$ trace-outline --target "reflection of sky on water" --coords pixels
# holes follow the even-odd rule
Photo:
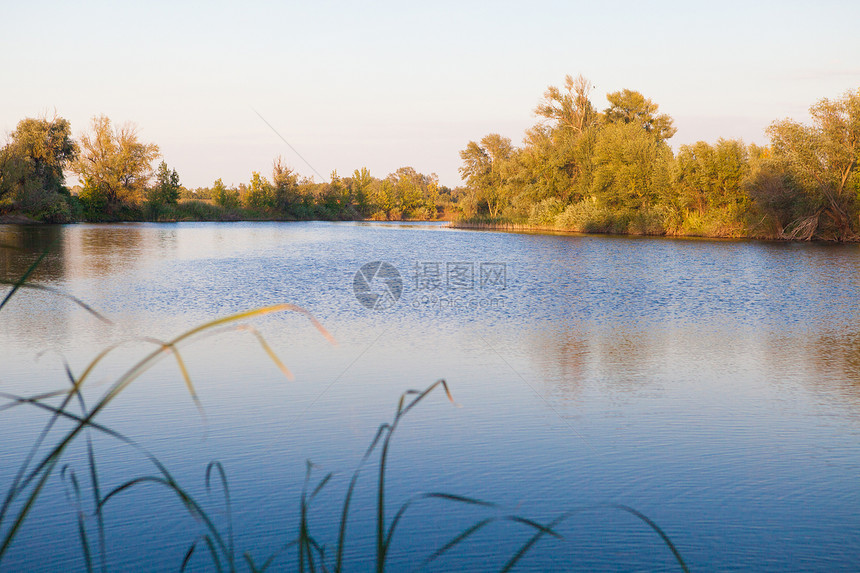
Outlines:
[[[305,458],[336,472],[332,496],[320,498],[318,527],[327,532],[347,478],[380,421],[389,420],[399,393],[446,377],[463,408],[453,408],[440,393],[408,415],[393,445],[390,499],[422,491],[447,491],[493,500],[530,516],[549,519],[565,508],[595,503],[623,503],[641,509],[669,532],[695,570],[849,569],[860,544],[860,504],[856,496],[860,394],[860,349],[857,337],[860,266],[857,246],[787,245],[766,243],[477,233],[418,226],[259,223],[255,224],[128,225],[0,228],[0,242],[29,248],[29,256],[3,254],[1,269],[13,276],[33,260],[32,252],[56,245],[36,278],[80,297],[118,322],[109,328],[63,299],[39,293],[20,294],[0,313],[1,383],[20,392],[55,386],[62,378],[61,352],[78,372],[95,351],[122,338],[149,335],[166,339],[216,316],[287,300],[308,308],[334,334],[340,345],[331,347],[302,316],[289,313],[253,322],[298,378],[289,384],[250,334],[229,331],[182,349],[208,418],[204,424],[169,357],[133,385],[103,416],[101,421],[142,441],[202,495],[202,471],[212,458],[226,463],[235,499],[239,545],[262,555],[291,535]],[[565,525],[570,542],[543,545],[523,566],[537,570],[572,561],[590,570],[672,569],[667,552],[653,534],[629,516],[593,511]],[[190,527],[165,495],[149,491],[117,500],[111,546],[118,568],[133,564],[145,547],[154,561],[173,567],[183,549],[171,543]],[[505,264],[505,289],[429,292],[415,280],[416,263]],[[372,313],[357,303],[352,293],[354,273],[363,263],[386,260],[402,272],[404,289],[397,307]],[[428,507],[404,522],[403,544],[392,557],[395,570],[417,552],[427,554],[466,512]],[[525,536],[524,530],[499,527],[440,565],[440,569],[488,570],[487,556]],[[149,469],[140,455],[102,438],[105,476],[115,481]],[[150,347],[140,341],[121,347],[93,381],[108,383]],[[71,521],[52,519],[46,512],[44,528],[31,524],[19,547],[46,548]],[[354,560],[366,548],[372,471],[356,504]],[[21,433],[36,431],[20,408],[4,414],[3,427]],[[468,301],[460,306],[436,307],[420,302],[428,294]],[[504,303],[488,308],[467,302],[500,296]],[[425,542],[416,535],[423,525],[434,532]],[[59,559],[80,557],[74,543]],[[21,449],[6,444],[3,460]],[[43,348],[56,351],[32,361]],[[105,386],[91,388],[93,399]]]

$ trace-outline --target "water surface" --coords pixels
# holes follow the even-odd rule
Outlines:
[[[80,298],[114,322],[108,326],[66,299],[36,291],[20,292],[0,313],[0,391],[30,395],[66,385],[63,360],[77,373],[105,346],[127,340],[99,370],[86,394],[91,401],[152,346],[142,338],[167,339],[215,317],[285,301],[307,308],[339,341],[333,347],[300,314],[286,313],[252,321],[297,378],[289,383],[249,332],[223,332],[182,348],[205,414],[200,415],[169,355],[134,384],[98,418],[156,454],[224,526],[223,498],[205,491],[204,470],[212,459],[222,462],[229,476],[237,548],[262,559],[294,537],[306,461],[315,463],[313,480],[335,471],[335,478],[315,500],[312,524],[330,548],[347,482],[380,423],[391,419],[400,392],[446,378],[460,407],[453,407],[441,393],[430,397],[405,418],[393,441],[387,493],[390,513],[413,494],[440,490],[499,503],[498,514],[436,501],[420,502],[406,514],[392,548],[391,570],[411,570],[458,531],[484,516],[518,514],[547,523],[568,509],[587,508],[558,526],[565,540],[544,539],[521,563],[518,570],[678,571],[660,537],[630,514],[608,507],[619,503],[645,513],[672,538],[693,571],[856,570],[860,538],[860,336],[860,250],[858,246],[469,232],[428,225],[324,223],[242,223],[234,224],[155,224],[0,227],[0,256],[2,276],[16,279],[47,248],[51,249],[32,279]],[[112,570],[176,568],[202,529],[167,491],[143,485],[115,498],[106,506],[108,565]],[[48,571],[84,568],[71,497],[58,476],[49,487],[4,562],[4,570]],[[506,523],[489,527],[427,570],[495,571],[530,534],[523,526]],[[21,406],[1,413],[0,481],[5,489],[46,418]],[[349,570],[366,571],[373,548],[374,468],[365,469],[350,522]],[[400,272],[403,292],[390,309],[367,309],[354,297],[355,271],[370,261],[386,261]],[[155,471],[143,455],[107,437],[93,436],[104,488]],[[86,464],[80,447],[63,460],[84,479]],[[193,559],[191,570],[211,570],[202,552]],[[282,570],[295,562],[288,551],[276,562]]]

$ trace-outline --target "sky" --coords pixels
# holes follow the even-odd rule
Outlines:
[[[562,86],[566,74],[586,76],[593,83],[592,102],[599,111],[607,107],[606,94],[626,88],[641,92],[673,118],[678,131],[670,141],[672,147],[726,137],[766,145],[766,126],[783,117],[807,122],[809,105],[860,88],[860,3],[855,0],[679,2],[660,0],[486,2],[326,1],[152,1],[3,2],[0,30],[0,136],[4,140],[22,118],[55,114],[70,120],[75,138],[89,129],[93,115],[107,115],[115,125],[134,122],[142,142],[154,142],[186,187],[209,186],[219,177],[228,185],[249,181],[254,170],[268,177],[278,156],[303,176],[326,180],[334,169],[343,177],[364,166],[380,178],[403,166],[438,175],[442,185],[461,185],[459,151],[489,133],[500,133],[520,145],[526,129],[539,121],[533,111],[549,85]]]

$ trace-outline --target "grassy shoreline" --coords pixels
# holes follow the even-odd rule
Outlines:
[[[679,231],[645,232],[636,232],[616,230],[585,230],[557,226],[508,221],[462,220],[451,221],[451,227],[460,229],[531,233],[564,235],[613,236],[646,237],[687,238],[736,240],[760,240],[786,242],[820,242],[831,243],[836,242],[819,238],[813,239],[806,239],[783,237],[773,233],[744,234],[690,233]],[[852,243],[859,243],[860,239],[850,239],[843,242]]]
[[[114,216],[95,219],[83,219],[69,223],[144,223],[215,222],[220,223],[243,222],[291,222],[314,221],[395,222],[444,222],[457,229],[572,235],[588,235],[597,236],[606,235],[640,237],[694,238],[740,240],[761,240],[785,242],[835,242],[819,238],[813,240],[779,236],[775,233],[692,233],[681,230],[664,230],[636,232],[614,229],[600,230],[572,228],[555,225],[545,225],[507,220],[467,219],[456,219],[445,213],[437,219],[403,219],[383,221],[364,218],[338,219],[299,219],[273,216],[272,214],[256,212],[245,209],[227,209],[201,201],[188,201],[180,203],[168,212],[153,213],[153,217],[134,215],[146,215],[142,211],[121,213]],[[0,225],[40,225],[53,223],[35,219],[19,211],[11,211],[0,215]],[[860,242],[860,237],[843,241],[851,244]]]

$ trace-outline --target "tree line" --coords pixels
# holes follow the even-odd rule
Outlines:
[[[563,88],[549,86],[535,111],[541,121],[526,132],[521,148],[513,146],[510,139],[493,133],[461,150],[461,173],[468,185],[461,203],[466,222],[526,226],[584,232],[839,240],[857,240],[860,229],[860,89],[833,100],[824,99],[811,107],[812,126],[789,120],[775,121],[767,130],[771,142],[768,146],[746,145],[740,140],[728,139],[684,145],[674,154],[667,142],[675,133],[672,117],[659,113],[659,106],[638,92],[625,89],[607,95],[608,107],[598,112],[590,99],[591,85],[587,78],[567,76]]]
[[[350,219],[398,220],[405,219],[434,220],[455,209],[458,196],[455,191],[440,185],[436,174],[425,175],[410,167],[403,167],[381,179],[371,175],[367,168],[356,169],[350,177],[341,177],[333,171],[329,182],[317,182],[300,176],[279,158],[274,161],[270,179],[254,171],[249,182],[228,187],[218,178],[211,187],[188,189],[181,184],[178,173],[163,161],[152,168],[160,153],[157,144],[140,142],[136,127],[131,123],[115,128],[109,118],[102,116],[93,117],[91,128],[76,141],[72,138],[70,124],[65,118],[49,118],[28,118],[20,121],[0,151],[0,214],[11,212],[23,213],[35,220],[47,222],[147,220],[151,221],[273,219],[279,220]],[[67,170],[78,176],[81,185],[69,189],[64,175]]]
[[[153,168],[160,155],[158,145],[141,142],[133,124],[115,127],[106,116],[94,117],[89,131],[74,141],[69,122],[61,117],[23,119],[0,149],[0,215],[15,211],[45,222],[140,220],[144,221],[269,219],[290,220],[326,219],[427,220],[456,216],[466,223],[514,225],[584,232],[839,240],[860,239],[860,89],[835,99],[823,99],[810,108],[811,126],[788,119],[775,122],[766,130],[771,142],[763,147],[732,138],[680,146],[676,154],[667,142],[676,132],[672,118],[641,93],[627,89],[607,94],[608,106],[599,112],[590,99],[592,87],[587,78],[567,76],[563,87],[549,86],[534,111],[540,121],[526,132],[520,148],[499,134],[490,134],[460,151],[465,186],[452,189],[440,185],[435,174],[426,175],[406,166],[380,179],[361,167],[345,178],[333,172],[328,183],[302,177],[278,158],[273,163],[270,179],[255,171],[248,182],[228,187],[219,178],[209,187],[189,189],[181,185],[178,173],[163,161]],[[65,171],[76,173],[81,185],[68,189]]]

